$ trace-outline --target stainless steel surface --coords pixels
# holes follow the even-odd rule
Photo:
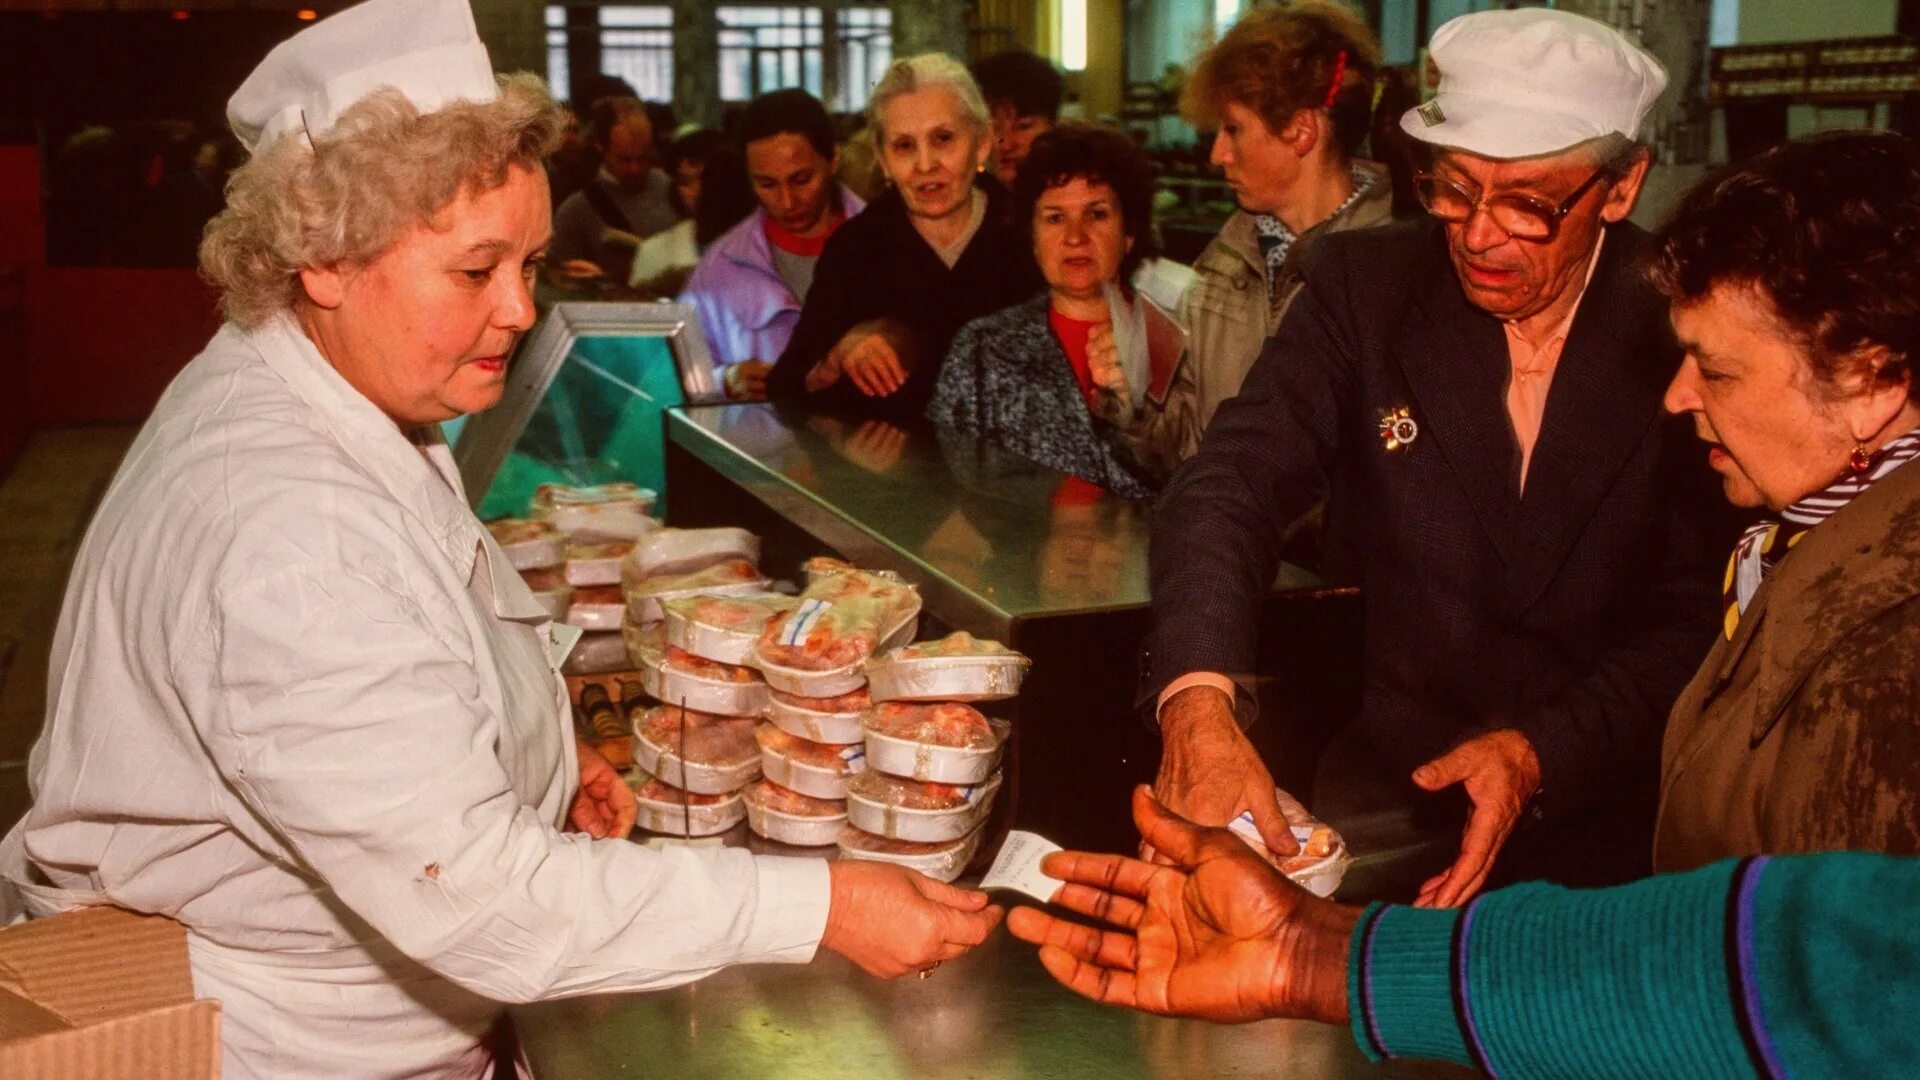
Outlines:
[[[1345,1028],[1286,1020],[1231,1026],[1157,1018],[1087,1002],[1056,984],[1038,964],[1031,949],[1000,930],[984,947],[940,967],[930,978],[882,982],[828,953],[808,965],[732,969],[686,987],[648,995],[610,996],[519,1007],[512,1010],[529,1060],[540,1080],[631,1077],[825,1080],[829,1078],[967,1080],[1078,1078],[1369,1077],[1472,1075],[1442,1066],[1368,1065]]]

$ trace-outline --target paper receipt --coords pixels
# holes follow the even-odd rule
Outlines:
[[[1062,883],[1041,873],[1041,862],[1049,854],[1063,850],[1060,846],[1034,833],[1015,830],[1009,832],[1001,849],[979,886],[984,890],[1009,889],[1020,892],[1042,902],[1049,902]]]

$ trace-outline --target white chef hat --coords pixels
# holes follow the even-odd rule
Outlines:
[[[1449,21],[1433,34],[1429,54],[1441,77],[1435,98],[1403,114],[1400,126],[1416,139],[1502,160],[1553,153],[1610,133],[1636,138],[1646,117],[1668,82],[1666,72],[1657,59],[1612,27],[1587,17],[1550,9],[1475,12]]]
[[[289,131],[316,138],[332,128],[344,111],[376,89],[389,86],[400,91],[420,110],[427,113],[458,101],[494,101],[499,95],[489,56],[479,38],[468,0],[367,0],[306,28],[274,48],[229,100],[227,114],[231,129],[250,152]]]

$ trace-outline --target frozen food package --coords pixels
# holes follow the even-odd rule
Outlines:
[[[628,582],[625,587],[629,609],[635,620],[644,623],[661,621],[664,616],[662,605],[665,601],[704,595],[736,596],[763,593],[771,582],[750,560],[733,558],[690,573],[658,576]]]
[[[964,702],[1000,700],[1015,697],[1031,663],[1026,657],[996,642],[959,632],[937,640],[901,646],[865,662],[870,691],[875,701],[941,701]]]
[[[829,575],[859,570],[852,563],[830,556],[814,556],[805,561],[801,568],[804,581],[810,584],[819,578]]]
[[[847,788],[849,823],[858,828],[893,839],[934,842],[959,838],[982,824],[991,813],[992,803],[1001,786],[1001,774],[995,773],[982,783],[962,786],[916,781],[884,774],[870,768],[849,778]]]
[[[624,631],[631,660],[641,672],[648,694],[661,701],[699,711],[729,716],[759,716],[768,704],[768,688],[758,673],[749,668],[705,660],[666,643],[662,624],[635,625],[629,621]]]
[[[573,588],[566,581],[561,570],[556,567],[522,571],[521,576],[536,600],[555,621],[564,621],[570,607]]]
[[[826,697],[844,694],[865,684],[862,663],[874,653],[911,636],[921,607],[918,593],[894,575],[848,569],[815,577],[803,592],[798,607],[768,624],[755,650],[756,662],[774,688],[801,696]]]
[[[872,703],[866,689],[862,687],[834,697],[826,698],[799,697],[776,689],[770,691],[770,698],[765,715],[778,728],[800,738],[823,743],[845,744],[865,741],[863,718]]]
[[[834,844],[846,823],[845,801],[810,797],[763,778],[743,791],[749,827],[760,836],[786,844],[814,847]]]
[[[674,787],[640,770],[632,770],[625,778],[637,797],[636,825],[646,831],[672,836],[706,836],[724,832],[739,823],[747,814],[745,802],[740,792],[721,794],[701,794]]]
[[[631,543],[620,542],[592,544],[568,543],[565,567],[566,580],[575,587],[621,585],[621,562],[631,549]]]
[[[578,543],[631,542],[657,529],[660,524],[650,516],[656,493],[631,483],[614,483],[587,487],[546,484],[537,488],[533,501],[533,518],[547,522]]]
[[[799,602],[798,598],[777,593],[755,593],[739,596],[701,595],[675,598],[661,602],[668,643],[705,659],[737,665],[750,664],[755,644],[770,619],[792,610]]]
[[[761,755],[753,734],[757,721],[752,718],[723,717],[664,704],[647,710],[634,718],[636,762],[649,773],[673,785],[701,794],[719,794],[736,791],[760,776]]]
[[[1276,788],[1276,798],[1300,850],[1296,855],[1283,858],[1275,855],[1262,840],[1249,812],[1244,812],[1227,826],[1251,848],[1297,884],[1323,898],[1331,897],[1338,888],[1352,859],[1343,839],[1331,826],[1313,818],[1303,805],[1284,790]]]
[[[856,743],[840,745],[814,742],[794,736],[768,723],[758,730],[756,736],[762,751],[762,771],[764,776],[803,795],[824,799],[842,799],[846,798],[848,778],[866,768],[864,744]]]
[[[565,562],[566,539],[556,528],[544,521],[508,518],[487,522],[486,527],[513,567],[521,572],[558,566]]]
[[[532,499],[534,511],[564,506],[593,505],[631,505],[646,513],[651,511],[657,497],[655,492],[631,482],[612,482],[596,485],[579,486],[549,483],[538,484]]]
[[[921,703],[887,702],[875,705],[863,719],[869,767],[889,774],[945,784],[973,784],[984,780],[998,768],[1009,725],[990,720],[971,707],[960,703]]]
[[[567,675],[585,675],[629,670],[630,666],[626,645],[619,632],[591,632],[583,634],[561,668]]]
[[[626,612],[625,597],[618,586],[606,585],[577,588],[573,591],[564,622],[588,631],[616,631],[621,628]]]
[[[696,529],[660,528],[637,541],[627,561],[626,572],[629,581],[638,581],[650,577],[687,574],[733,558],[758,564],[762,547],[759,537],[744,529],[725,527]]]
[[[879,836],[849,825],[839,835],[838,848],[841,857],[895,863],[944,882],[951,882],[960,876],[978,851],[984,830],[977,829],[960,838],[936,842],[914,842]]]

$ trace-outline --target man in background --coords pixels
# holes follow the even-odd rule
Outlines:
[[[599,174],[559,205],[555,215],[551,259],[570,277],[608,277],[624,282],[641,239],[676,225],[682,216],[672,206],[669,177],[654,164],[654,129],[641,100],[618,97],[596,101],[591,108],[590,129],[592,146],[600,158]]]

